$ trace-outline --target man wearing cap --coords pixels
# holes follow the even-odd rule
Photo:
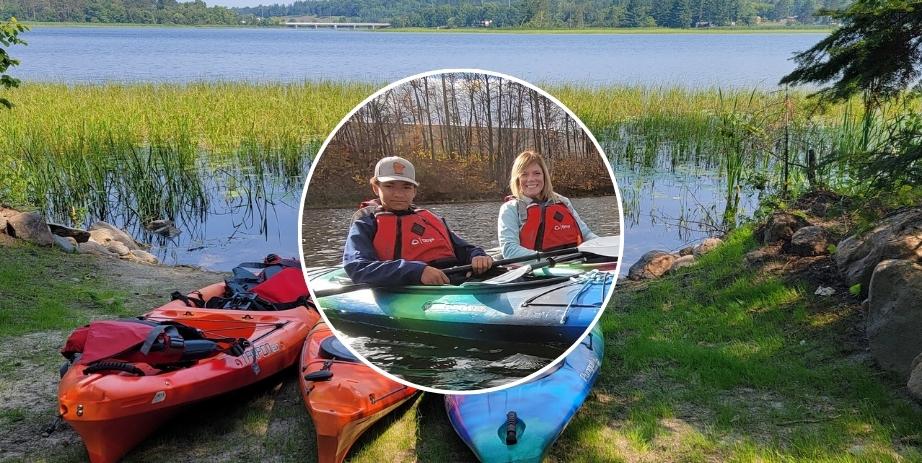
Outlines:
[[[353,282],[395,286],[417,284],[432,285],[447,284],[451,281],[441,269],[457,265],[471,264],[474,275],[490,270],[493,260],[479,247],[471,245],[450,231],[443,219],[424,209],[418,209],[413,204],[418,185],[413,164],[400,157],[385,157],[376,164],[374,177],[369,180],[376,197],[376,201],[356,212],[346,240],[343,258],[344,268]]]

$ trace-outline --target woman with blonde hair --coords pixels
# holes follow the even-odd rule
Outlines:
[[[510,258],[528,255],[540,251],[547,251],[577,246],[587,240],[598,238],[580,218],[569,199],[554,192],[550,172],[543,157],[534,151],[527,150],[519,154],[513,164],[510,181],[511,198],[500,207],[498,226],[499,241],[503,258]]]

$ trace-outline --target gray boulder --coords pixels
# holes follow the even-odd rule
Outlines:
[[[922,354],[919,354],[914,360],[912,364],[912,370],[907,386],[911,395],[918,401],[922,402]]]
[[[876,266],[882,261],[888,259],[907,259],[922,263],[922,208],[914,208],[893,215],[883,220],[873,229],[862,236],[854,235],[847,238],[837,245],[836,260],[839,270],[845,278],[848,286],[861,283],[862,295],[867,295],[867,289]]]
[[[768,220],[764,227],[761,227],[761,237],[764,244],[774,243],[780,241],[789,241],[795,232],[801,228],[810,225],[806,220],[802,218],[789,213],[781,212],[775,212]]]
[[[705,254],[716,248],[718,246],[723,243],[722,239],[714,237],[708,237],[692,249],[695,257],[700,256]]]
[[[110,257],[115,257],[118,255],[106,249],[106,246],[91,240],[83,243],[78,243],[77,248],[78,253],[94,254],[99,255]]]
[[[115,241],[124,245],[130,250],[142,249],[137,242],[128,234],[112,225],[102,221],[96,221],[89,229],[91,240],[103,245],[107,245],[111,242]]]
[[[73,237],[78,244],[89,240],[91,236],[90,232],[83,230],[58,224],[50,223],[48,225],[53,235],[64,237]]]
[[[791,253],[801,256],[816,256],[828,253],[828,248],[829,244],[828,235],[824,228],[817,226],[806,226],[799,229],[792,235],[790,243],[790,249]]]
[[[872,276],[869,290],[867,324],[867,332],[871,353],[882,368],[895,372],[902,378],[908,378],[913,360],[922,350],[922,291],[922,265],[906,260],[886,260],[878,264]]]
[[[628,274],[628,278],[632,280],[651,279],[660,277],[669,270],[676,259],[675,255],[664,251],[654,250],[646,253],[634,264],[630,268]]]
[[[679,250],[678,254],[681,256],[692,255],[694,252],[695,247],[693,246],[686,246]]]
[[[7,230],[12,231],[11,236],[43,246],[51,246],[53,243],[52,235],[48,226],[41,214],[34,212],[22,212],[7,218]]]
[[[3,207],[0,207],[0,233],[7,233],[7,221],[9,217],[19,214],[19,211]]]
[[[130,260],[150,264],[155,265],[159,263],[158,259],[152,254],[146,251],[140,250],[132,250],[129,255]]]
[[[55,245],[64,251],[70,253],[76,252],[77,248],[77,242],[74,238],[70,237],[66,237],[55,235],[52,236]]]
[[[103,245],[110,252],[119,256],[129,256],[132,250],[122,243],[117,241],[110,241]]]
[[[670,273],[675,272],[676,270],[694,265],[696,261],[695,255],[684,255],[675,259],[672,264],[669,270]]]

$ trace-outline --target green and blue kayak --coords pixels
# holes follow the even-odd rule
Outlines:
[[[586,399],[598,375],[604,350],[604,342],[601,330],[596,326],[575,349],[549,371],[538,378],[523,384],[502,390],[482,394],[464,395],[445,395],[446,410],[453,427],[459,436],[483,463],[540,463],[552,445],[561,434]]]
[[[477,340],[535,343],[559,343],[568,347],[581,337],[595,319],[614,283],[614,263],[596,264],[574,263],[539,269],[520,279],[507,283],[493,284],[481,282],[469,282],[456,286],[407,286],[356,290],[318,298],[317,303],[338,330],[349,332],[349,328],[405,330],[430,334]],[[309,286],[315,291],[333,291],[354,285],[341,267],[308,269]]]

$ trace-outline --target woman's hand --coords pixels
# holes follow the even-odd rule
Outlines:
[[[494,261],[491,256],[477,256],[472,259],[471,264],[473,272],[475,275],[483,273],[489,270],[492,266]]]
[[[421,284],[426,285],[442,285],[449,284],[450,280],[443,271],[431,266],[426,266],[421,276]]]

